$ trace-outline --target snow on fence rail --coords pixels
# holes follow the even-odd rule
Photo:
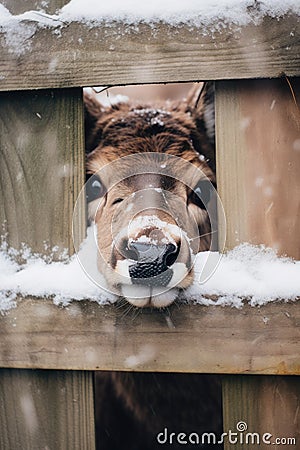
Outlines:
[[[279,299],[287,301],[295,301],[300,298],[300,261],[295,261],[290,258],[278,257],[273,249],[247,244],[242,244],[225,255],[215,252],[209,253],[216,268],[206,282],[199,280],[209,252],[202,252],[197,254],[194,261],[195,279],[194,284],[181,294],[181,303],[187,302],[216,306],[231,306],[239,308],[248,303],[252,306],[260,306]],[[21,251],[7,250],[4,241],[0,250],[0,313],[8,310],[17,306],[16,300],[17,296],[31,296],[43,298],[53,298],[54,304],[66,306],[73,300],[85,300],[89,299],[103,305],[115,303],[119,297],[100,287],[105,285],[104,279],[96,280],[101,276],[97,269],[97,245],[95,241],[93,227],[89,227],[88,235],[78,254],[62,261],[51,261],[52,257],[45,257],[33,254],[26,247]],[[22,265],[16,262],[17,257],[22,258]]]

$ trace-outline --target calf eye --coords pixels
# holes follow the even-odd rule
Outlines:
[[[120,203],[125,199],[122,198],[118,198],[116,199],[112,202],[112,206],[113,205]]]
[[[211,182],[207,180],[200,180],[192,192],[190,196],[190,201],[202,209],[206,209],[208,203],[211,198],[212,194],[212,191],[214,188]]]
[[[90,202],[97,199],[102,197],[105,195],[106,191],[104,186],[100,180],[97,176],[93,175],[94,176],[90,177],[86,184],[86,193],[87,201]]]

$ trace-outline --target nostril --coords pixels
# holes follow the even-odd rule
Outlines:
[[[167,267],[168,267],[172,266],[175,262],[178,256],[180,249],[180,241],[177,246],[173,244],[167,244],[165,253],[164,258],[164,262]]]
[[[176,244],[170,243],[162,245],[155,245],[141,242],[131,241],[123,245],[123,249],[122,254],[127,258],[140,263],[154,263],[154,262],[162,264],[166,268],[172,266],[175,262],[178,256],[180,249],[180,243]]]
[[[132,259],[142,263],[148,262],[152,262],[158,260],[162,251],[160,246],[155,245],[142,242],[133,241],[128,244],[128,250],[135,256]]]
[[[135,261],[139,261],[139,253],[133,248],[127,247],[125,252],[124,254],[128,260],[129,259]]]
[[[139,254],[137,250],[129,243],[127,239],[123,239],[119,247],[119,251],[122,256],[126,259],[129,259],[134,261],[138,261],[139,259]]]
[[[179,252],[179,248],[173,243],[158,245],[134,241],[128,244],[129,251],[133,253],[135,262],[129,266],[129,274],[133,284],[141,284],[149,286],[167,286],[173,275],[173,271],[171,267],[175,262]]]

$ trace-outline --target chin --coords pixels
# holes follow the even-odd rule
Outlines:
[[[168,306],[172,304],[177,297],[179,290],[174,288],[168,290],[162,287],[154,287],[134,285],[121,285],[121,292],[128,302],[134,306],[143,308],[147,307],[158,308],[163,308]]]

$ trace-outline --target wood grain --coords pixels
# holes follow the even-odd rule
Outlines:
[[[66,308],[60,308],[52,304],[51,300],[30,298],[20,301],[17,308],[0,318],[0,367],[96,370],[125,370],[181,372],[265,374],[300,374],[299,340],[300,336],[300,311],[298,303],[273,303],[260,308],[246,306],[241,310],[231,308],[195,306],[182,305],[179,309],[176,305],[170,310],[170,317],[159,311],[140,310],[139,315],[127,315],[115,306],[101,306],[91,302],[74,302]]]
[[[231,441],[231,443],[225,438],[226,446],[226,450],[233,450],[237,448],[248,449],[266,449],[268,448],[283,449],[285,444],[276,443],[276,439],[285,438],[295,438],[294,444],[285,445],[288,448],[295,448],[300,438],[300,377],[272,376],[228,376],[224,377],[223,398],[224,431],[232,430],[232,433],[239,433],[231,438],[238,439],[239,444],[243,436],[243,445],[238,445]],[[247,430],[240,434],[237,429],[237,425],[241,420],[247,424]],[[266,432],[273,436],[266,437],[270,444],[263,442],[263,436]],[[246,439],[247,433],[255,433],[259,436],[248,436],[248,445]]]
[[[272,247],[281,254],[300,259],[300,179],[299,175],[300,159],[300,114],[299,110],[300,98],[300,78],[295,78],[290,81],[291,87],[286,79],[276,80],[264,80],[226,81],[217,83],[216,102],[217,136],[218,151],[217,156],[218,188],[225,211],[227,223],[227,249],[245,241]]]
[[[22,243],[26,244],[35,252],[47,253],[44,247],[44,242],[51,246],[58,246],[57,258],[64,247],[71,254],[73,250],[72,235],[72,218],[75,202],[84,180],[83,110],[81,89],[69,89],[71,90],[12,93],[1,94],[0,103],[0,221],[5,223],[5,228],[8,232],[8,244],[19,249]],[[50,448],[61,450],[88,449],[95,450],[93,377],[90,372],[38,371],[7,369],[0,371],[0,448],[37,450]],[[78,221],[78,239],[83,239],[85,220],[83,215]],[[31,325],[35,328],[36,316],[29,318]],[[7,354],[8,348],[2,350]]]
[[[298,155],[293,147],[299,136],[299,109],[297,103],[299,80],[294,80],[295,90],[293,94],[286,80],[241,81],[224,81],[216,83],[217,176],[219,194],[222,200],[227,221],[227,234],[226,245],[227,250],[242,242],[247,242],[278,246],[281,253],[287,253],[291,256],[299,257],[299,172]],[[273,434],[274,447],[276,437],[299,437],[300,421],[299,417],[300,385],[299,378],[231,376],[222,378],[224,432],[231,430],[236,433],[236,424],[240,421],[246,421],[250,432]],[[225,439],[224,450],[259,448],[267,448],[268,444],[256,443],[247,444],[245,440],[237,444]],[[273,342],[280,353],[285,346],[281,336],[273,335]],[[290,336],[290,340],[296,342],[299,329],[299,322]],[[294,313],[296,317],[300,312],[299,303],[294,303]],[[253,311],[247,311],[249,323],[253,321]],[[259,355],[259,347],[253,349],[253,358]],[[233,356],[237,356],[235,349],[231,346]],[[287,372],[278,370],[277,374],[283,375]],[[272,231],[277,230],[276,241]],[[278,184],[270,186],[272,180]],[[257,332],[257,343],[261,336]],[[248,345],[245,337],[244,345]]]
[[[0,94],[0,208],[0,224],[3,232],[8,232],[8,244],[17,249],[21,248],[23,243],[30,246],[34,252],[45,253],[45,243],[51,248],[57,245],[59,254],[65,247],[72,253],[73,249],[72,234],[72,221],[74,205],[84,182],[84,167],[82,99],[81,89],[73,90],[30,92]],[[79,227],[83,236],[84,216]]]
[[[13,46],[7,47],[7,35],[3,32],[0,36],[0,90],[10,90],[81,86],[115,85],[243,78],[279,77],[283,73],[289,76],[300,76],[300,59],[299,16],[288,15],[277,19],[267,17],[258,25],[251,24],[241,27],[233,25],[216,32],[216,23],[206,29],[189,26],[172,26],[160,23],[154,28],[146,23],[138,26],[125,25],[119,22],[103,23],[94,28],[77,23],[68,24],[59,29],[56,23],[52,29],[36,29],[35,23],[23,22],[23,35],[27,37],[24,43],[16,34]]]
[[[36,450],[46,449],[65,450],[83,449],[90,450],[95,450],[93,399],[93,373],[87,372],[28,370],[22,370],[0,369],[0,393],[1,397],[0,416],[0,448],[4,450],[9,449]]]

